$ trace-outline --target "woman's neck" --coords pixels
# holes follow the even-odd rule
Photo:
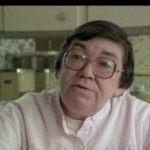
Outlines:
[[[87,117],[92,116],[95,114],[89,114],[86,112],[84,111],[86,110],[80,110],[74,109],[70,108],[72,109],[66,107],[62,101],[60,99],[60,104],[62,108],[65,115],[66,115],[70,118],[76,120],[80,120],[84,121]]]

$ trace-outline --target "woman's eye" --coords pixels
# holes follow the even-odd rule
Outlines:
[[[110,67],[109,63],[105,62],[102,62],[99,64],[103,67]]]
[[[73,60],[74,59],[78,59],[79,61],[79,59],[83,60],[83,59],[82,55],[79,55],[75,54],[77,55],[72,55]]]
[[[79,55],[73,55],[74,58],[78,59],[83,58]]]

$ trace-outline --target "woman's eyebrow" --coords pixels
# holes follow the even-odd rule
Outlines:
[[[117,53],[112,53],[107,51],[103,51],[99,54],[101,55],[108,56],[113,58],[117,60],[118,58],[116,54]]]
[[[79,42],[74,42],[71,44],[71,48],[76,46],[80,47],[85,50],[87,49],[85,45]]]
[[[113,53],[106,51],[108,50],[104,50],[99,54],[101,55],[108,56],[113,58],[117,60],[118,60],[118,58],[116,54],[117,53]],[[86,46],[83,44],[79,42],[75,42],[77,41],[74,42],[71,44],[71,48],[76,46],[80,47],[84,50],[87,50]]]

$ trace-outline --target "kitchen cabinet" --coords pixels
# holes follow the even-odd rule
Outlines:
[[[17,78],[17,73],[14,71],[6,71],[2,70],[4,71],[1,70],[0,73],[0,101],[3,100],[8,101],[13,100],[19,97],[18,85]]]
[[[150,6],[88,6],[88,21],[97,20],[105,20],[113,22],[117,24],[122,27],[135,27],[146,26],[150,26]]]
[[[78,26],[78,25],[86,22],[86,6],[4,6],[4,23],[5,21],[4,31],[54,31],[67,30],[71,30]]]
[[[4,25],[3,18],[3,6],[0,6],[0,31],[3,31],[3,23]]]
[[[150,24],[150,6],[48,6],[44,5],[46,6],[0,6],[0,22],[0,30],[9,31],[68,31],[72,30],[78,26],[88,21],[97,20],[105,20],[113,22],[124,28],[127,27],[138,27],[149,26]],[[4,28],[3,26],[4,23]]]

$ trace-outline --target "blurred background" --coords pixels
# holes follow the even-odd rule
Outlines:
[[[0,106],[4,106],[8,102],[18,98],[27,92],[33,91],[34,92],[40,92],[45,89],[55,89],[58,85],[57,81],[54,76],[54,69],[53,64],[54,58],[60,48],[61,44],[69,33],[78,26],[89,21],[96,20],[105,20],[113,22],[117,24],[125,30],[128,35],[129,40],[133,46],[135,58],[135,79],[133,84],[127,92],[148,102],[150,102],[150,48],[150,6],[63,6],[52,6],[0,6]]]

